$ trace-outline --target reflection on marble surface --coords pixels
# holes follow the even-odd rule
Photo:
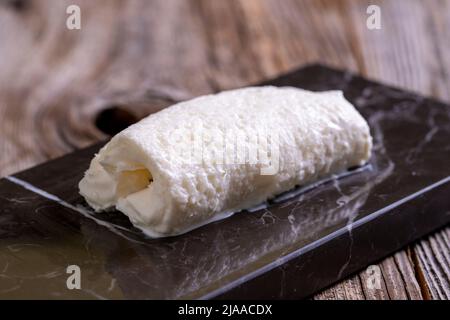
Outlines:
[[[340,279],[348,274],[350,260],[358,256],[358,251],[352,248],[362,245],[353,241],[353,227],[372,215],[439,181],[450,176],[450,107],[409,93],[363,80],[350,74],[333,71],[322,67],[311,67],[269,82],[276,85],[291,85],[313,90],[342,89],[349,100],[353,102],[368,121],[374,138],[374,154],[369,164],[340,177],[333,177],[313,188],[302,189],[282,195],[258,209],[238,213],[228,219],[216,222],[180,236],[162,239],[149,239],[131,225],[125,216],[118,212],[95,214],[87,206],[77,192],[77,184],[98,146],[83,150],[0,181],[0,298],[157,298],[161,299],[213,297],[302,255],[308,251],[319,250],[322,243],[336,240],[338,234],[346,233],[348,241],[342,262],[335,266],[333,279]],[[66,286],[66,267],[71,264],[79,265],[82,273],[81,290],[68,290]],[[369,243],[372,236],[369,232],[363,239]],[[443,212],[450,212],[450,208],[443,208]]]

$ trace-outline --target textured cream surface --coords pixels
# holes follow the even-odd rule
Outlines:
[[[132,223],[151,236],[168,236],[183,233],[203,224],[226,216],[232,213],[258,204],[285,191],[365,163],[370,157],[372,143],[368,124],[339,91],[332,91],[316,93],[295,88],[266,86],[238,89],[200,97],[171,106],[136,123],[115,136],[95,157],[80,184],[80,192],[95,210],[100,211],[116,207],[130,218]],[[204,148],[217,154],[224,152],[224,136],[231,132],[246,137],[246,144],[259,143],[251,138],[263,131],[278,138],[269,141],[265,151],[275,150],[271,143],[277,142],[279,166],[273,175],[261,175],[261,169],[268,165],[258,158],[256,162],[234,164],[205,157],[194,163],[181,150],[189,150],[194,144],[194,138],[201,128],[202,133]]]

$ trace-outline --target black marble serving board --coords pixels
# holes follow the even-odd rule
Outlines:
[[[349,73],[315,65],[304,68],[265,83],[280,86],[294,86],[312,90],[341,90],[369,122],[374,140],[374,153],[369,165],[343,177],[331,179],[314,188],[301,191],[294,198],[271,201],[269,207],[251,212],[240,212],[225,220],[213,223],[181,236],[162,239],[148,239],[119,212],[93,214],[78,193],[77,185],[99,145],[84,149],[28,170],[0,180],[0,298],[114,298],[141,299],[214,298],[303,298],[363,268],[450,221],[450,107],[433,100],[367,80]],[[69,290],[66,285],[68,265],[78,265],[81,271],[81,289]]]

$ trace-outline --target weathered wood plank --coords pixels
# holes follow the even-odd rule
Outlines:
[[[356,275],[318,294],[313,298],[316,300],[364,300],[365,296],[361,285],[361,281],[358,275]]]
[[[394,259],[399,271],[401,275],[401,281],[404,285],[404,288],[406,292],[408,299],[413,300],[422,300],[423,296],[421,292],[421,289],[416,276],[413,263],[410,256],[410,248],[397,253],[394,255]]]
[[[119,105],[139,117],[162,108],[171,102],[212,91],[254,83],[303,64],[317,61],[359,72],[369,77],[450,101],[450,57],[447,53],[450,43],[450,1],[378,1],[382,11],[382,30],[368,30],[366,26],[366,8],[372,1],[340,0],[242,0],[220,1],[198,0],[140,0],[126,2],[117,0],[54,0],[2,0],[0,4],[0,150],[0,175],[6,175],[95,142],[106,136],[95,127],[95,118],[103,109]],[[380,263],[383,279],[382,289],[373,291],[366,286],[367,274],[363,272],[317,295],[315,299],[446,299],[450,298],[449,281],[449,227]],[[82,30],[72,31],[65,28],[65,9],[70,4],[78,4],[82,10]]]
[[[436,299],[450,299],[450,271],[449,273],[450,264],[448,258],[450,250],[448,239],[449,227],[447,229],[439,233],[437,233],[418,243],[414,248],[415,253],[417,256],[417,262],[423,273],[431,298]]]
[[[386,286],[390,299],[401,300],[405,300],[408,298],[402,277],[397,265],[396,266],[395,257],[389,257],[382,262],[381,265],[383,276]]]

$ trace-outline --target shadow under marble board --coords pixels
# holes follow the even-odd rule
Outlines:
[[[259,209],[238,213],[227,219],[210,224],[180,236],[162,239],[148,239],[119,212],[94,214],[79,195],[77,185],[94,154],[102,144],[79,151],[0,180],[0,298],[111,298],[122,299],[240,298],[304,298],[362,269],[450,221],[450,106],[404,91],[366,80],[352,74],[315,65],[303,68],[265,83],[280,86],[294,86],[312,90],[340,89],[369,122],[374,140],[374,152],[369,165],[351,172],[344,176],[332,178],[313,188],[306,188],[277,198]],[[68,290],[66,281],[70,275],[66,272],[68,265],[78,265],[81,271],[81,290]]]

